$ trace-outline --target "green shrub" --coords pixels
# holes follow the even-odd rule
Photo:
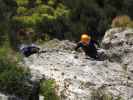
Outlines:
[[[30,77],[31,77],[28,69],[25,69],[21,67],[17,67],[19,66],[15,63],[12,63],[10,62],[6,59],[1,59],[0,57],[0,91],[6,93],[11,94],[22,97],[27,97],[31,92],[31,87],[29,83],[28,82]],[[21,89],[20,87],[21,85]]]
[[[32,87],[30,86],[32,86],[29,82],[29,81],[31,77],[31,75],[29,69],[24,68],[19,65],[18,66],[18,62],[19,62],[21,58],[20,55],[11,49],[9,43],[7,43],[9,42],[5,43],[5,45],[0,48],[0,92],[2,92],[6,94],[12,94],[23,98],[28,97],[31,92]]]
[[[19,6],[21,7],[18,7],[17,12],[18,15],[21,14],[25,15],[29,12],[27,8],[23,7]]]
[[[55,81],[53,80],[45,80],[41,82],[40,87],[40,94],[43,95],[45,100],[59,100],[59,98],[55,92]]]
[[[23,5],[28,4],[29,0],[16,0],[16,1],[19,6]]]
[[[42,2],[42,0],[36,0],[37,5],[38,4],[41,4]]]
[[[55,4],[55,0],[48,0],[48,5],[53,6]]]
[[[31,0],[20,1],[22,0],[17,0],[17,4],[19,5],[17,8],[17,14],[14,15],[16,16],[13,16],[11,24],[12,24],[12,29],[16,30],[20,28],[25,28],[29,27],[33,29],[36,33],[48,33],[46,34],[50,36],[48,37],[55,37],[56,35],[56,33],[58,33],[62,32],[63,28],[65,28],[65,26],[62,26],[62,21],[63,21],[68,17],[70,12],[69,11],[66,6],[65,6],[61,3],[56,2],[56,0],[48,0],[46,4],[45,1],[38,0],[34,2],[29,3],[30,1]],[[29,6],[33,4],[31,3],[35,3],[35,5],[31,7]],[[61,17],[63,19],[60,21],[57,19]]]
[[[11,44],[10,46],[9,40],[5,41],[4,40],[3,46],[0,47],[0,59],[4,59],[3,60],[5,59],[5,62],[7,59],[7,63],[9,60],[9,62],[16,63],[22,60],[22,58],[20,54],[18,54],[20,53],[15,51],[11,48]]]
[[[41,4],[40,5],[36,7],[35,12],[41,15],[42,14],[46,14],[53,15],[53,13],[54,9],[51,7],[47,5]]]

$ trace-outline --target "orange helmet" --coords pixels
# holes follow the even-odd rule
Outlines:
[[[85,34],[84,34],[82,35],[81,36],[81,40],[82,42],[86,42],[90,41],[91,37],[89,35]]]

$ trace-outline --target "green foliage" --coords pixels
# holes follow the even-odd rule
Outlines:
[[[17,8],[17,14],[18,15],[14,16],[13,20],[15,21],[15,20],[19,22],[20,22],[20,26],[22,24],[24,24],[26,28],[27,26],[31,27],[34,27],[38,25],[38,23],[41,23],[39,22],[43,23],[42,20],[46,18],[46,19],[51,20],[58,18],[60,16],[64,16],[68,13],[69,13],[65,7],[63,7],[65,6],[61,4],[57,4],[59,5],[55,8],[51,6],[55,3],[54,2],[53,0],[49,0],[48,5],[45,4],[40,1],[36,1],[36,6],[31,8],[30,8],[26,6],[28,1],[29,0],[22,1],[24,0],[19,0],[16,2],[20,2],[22,3],[23,1],[23,5],[21,5],[21,6]]]
[[[35,12],[41,15],[42,14],[54,15],[53,14],[54,9],[51,7],[47,5],[41,4],[39,5],[37,6],[39,7],[37,7]]]
[[[1,12],[0,17],[0,45],[3,45],[5,41],[9,40],[8,39],[8,34],[10,25],[9,21],[10,23],[10,19],[13,14],[15,11],[16,6],[16,2],[13,0],[0,0],[0,14]]]
[[[21,14],[26,15],[28,13],[28,9],[24,7],[18,7],[17,11],[18,15]]]
[[[103,36],[106,29],[110,27],[112,20],[116,15],[120,15],[118,14],[124,13],[125,10],[123,10],[124,6],[125,0],[118,0],[114,1],[110,0],[101,0],[103,1],[97,0],[61,0],[63,1],[55,0],[49,0],[43,1],[45,0],[39,0],[31,1],[25,0],[25,1],[17,0],[18,5],[19,4],[20,4],[18,8],[17,9],[17,13],[14,17],[13,19],[18,22],[19,22],[20,27],[22,25],[25,27],[31,27],[37,32],[47,33],[50,37],[55,37],[59,38],[60,37],[59,34],[68,39],[79,39],[81,33],[86,32],[90,32],[92,31],[100,33],[101,34],[98,35]],[[19,3],[18,2],[22,1]]]
[[[55,0],[48,0],[48,5],[53,6],[55,4]]]
[[[31,92],[31,87],[29,83],[28,82],[28,81],[30,77],[30,75],[29,70],[25,69],[21,67],[17,67],[19,66],[15,63],[9,61],[9,59],[4,58],[0,58],[0,91],[3,92],[16,95],[21,97],[25,97],[29,95]],[[20,87],[21,85],[21,89]]]
[[[65,38],[73,40],[73,39],[78,40],[82,32],[95,32],[99,33],[99,36],[102,37],[107,29],[110,28],[112,21],[116,16],[123,15],[127,15],[133,18],[132,9],[132,0],[114,0],[116,1],[108,0],[58,0],[1,0],[0,3],[0,13],[1,11],[0,19],[4,20],[3,24],[6,20],[10,21],[12,26],[11,29],[14,32],[16,32],[16,29],[23,28],[31,27],[36,33],[40,32],[41,33],[45,33],[49,35],[49,37],[54,38],[59,38],[63,39]],[[0,35],[0,39],[4,39],[5,41],[5,37],[8,32],[5,33],[1,32]],[[2,27],[5,25],[1,24],[3,25],[0,25],[0,32],[2,30],[1,29],[6,30],[6,29]],[[6,26],[11,24],[8,23],[10,22],[6,22],[7,24]],[[132,27],[132,23],[128,26]],[[4,38],[3,36],[4,33]]]
[[[21,60],[21,56],[17,53],[11,49],[9,41],[5,41],[7,42],[4,42],[4,45],[0,47],[0,92],[2,92],[6,94],[11,94],[24,98],[29,96],[31,92],[31,90],[32,88],[30,83],[29,82],[31,75],[29,69],[24,68],[19,65],[18,66],[18,62]],[[20,87],[21,85],[21,89]]]
[[[27,0],[23,2],[22,0],[18,0],[17,3],[19,5],[17,9],[17,14],[14,16],[13,17],[11,22],[12,26],[12,30],[13,28],[16,33],[15,29],[16,30],[17,30],[21,28],[25,28],[29,27],[33,29],[36,33],[37,32],[34,38],[35,38],[39,37],[37,33],[46,33],[46,35],[41,35],[44,36],[46,36],[47,40],[47,34],[49,35],[48,37],[55,37],[57,36],[56,33],[61,32],[63,29],[64,31],[64,25],[63,27],[58,19],[61,17],[62,18],[61,21],[65,21],[69,15],[70,12],[69,11],[62,3],[59,3],[55,0],[48,0],[47,4],[45,1],[37,0],[38,1],[34,2],[34,6],[30,6],[33,5],[33,2],[31,1],[28,2]],[[45,37],[43,38],[44,39]]]
[[[41,17],[38,14],[34,14],[32,16],[21,16],[21,17],[15,17],[15,20],[18,20],[19,22],[21,22],[19,23],[20,25],[23,24],[24,25],[24,27],[34,27],[39,20],[41,20]],[[21,24],[20,23],[21,23]]]
[[[126,14],[132,18],[133,18],[133,12],[132,14],[133,4],[133,0],[124,0],[124,5],[123,10],[125,11],[125,15]]]
[[[42,2],[42,0],[36,0],[36,4],[41,4]]]
[[[16,0],[17,4],[20,6],[28,4],[29,0]]]
[[[64,0],[64,4],[67,4],[68,8],[71,8],[71,12],[69,20],[69,22],[68,26],[70,30],[69,30],[71,33],[73,38],[74,37],[79,38],[82,33],[84,32],[88,32],[92,31],[97,32],[101,32],[101,29],[98,29],[102,27],[101,26],[100,24],[104,22],[101,22],[101,20],[105,20],[106,17],[104,17],[105,15],[103,13],[101,8],[92,0],[81,0],[83,1],[79,0],[80,1],[75,0],[74,3],[70,3],[72,2],[70,0],[66,1]],[[103,26],[102,28],[104,28]]]
[[[59,98],[55,92],[55,81],[53,80],[45,80],[41,82],[40,87],[40,94],[44,96],[45,100],[59,100]]]
[[[58,3],[58,5],[54,12],[54,16],[57,18],[61,16],[69,16],[69,10],[67,10],[67,9],[64,5],[60,3],[59,5]]]

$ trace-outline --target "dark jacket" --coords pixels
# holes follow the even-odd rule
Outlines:
[[[35,53],[38,53],[40,49],[40,48],[35,45],[23,45],[20,49],[21,52],[27,57]]]
[[[96,58],[97,54],[97,50],[96,45],[99,46],[98,42],[94,40],[90,40],[90,42],[86,45],[85,46],[81,40],[77,45],[75,49],[77,52],[77,49],[81,47],[84,51],[86,55],[87,55],[93,58]]]

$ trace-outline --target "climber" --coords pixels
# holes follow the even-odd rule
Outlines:
[[[77,50],[80,46],[84,51],[86,55],[92,57],[90,58],[98,59],[98,57],[96,45],[99,46],[98,42],[94,40],[91,39],[91,35],[90,37],[87,33],[85,33],[81,35],[81,40],[77,45],[75,49],[77,52]]]
[[[22,52],[22,53],[25,57],[29,57],[31,55],[35,53],[39,53],[40,48],[34,44],[28,45],[24,45],[24,44],[20,46],[20,52]]]

